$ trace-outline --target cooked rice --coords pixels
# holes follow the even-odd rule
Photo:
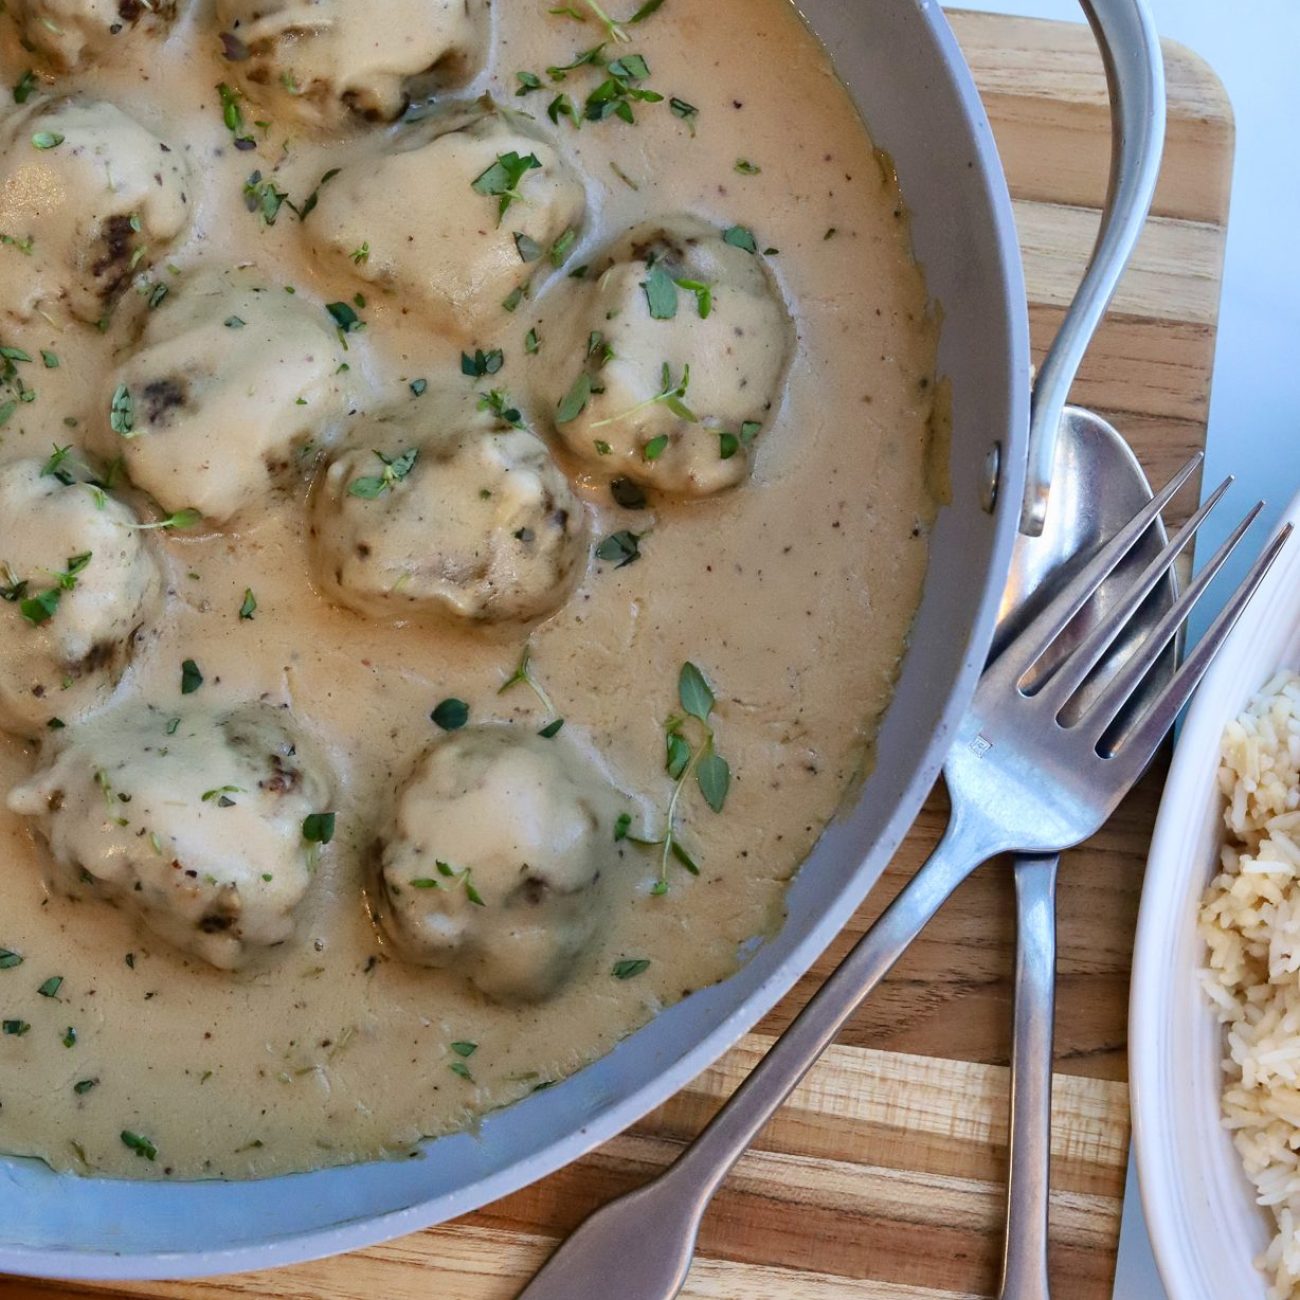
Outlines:
[[[1278,1230],[1258,1265],[1270,1279],[1269,1300],[1300,1300],[1300,676],[1285,671],[1275,676],[1224,733],[1219,780],[1228,835],[1221,856],[1221,871],[1210,884],[1203,901],[1199,929],[1209,949],[1208,969],[1202,972],[1203,985],[1226,1029],[1222,1113],[1260,1203],[1272,1212]]]

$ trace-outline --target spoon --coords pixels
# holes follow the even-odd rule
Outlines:
[[[1017,930],[1011,1081],[1009,1178],[1000,1300],[1049,1300],[1048,1245],[1056,928],[1055,901],[1058,855],[1014,858]],[[991,656],[995,656],[1032,618],[1042,601],[1036,596],[1066,579],[1151,498],[1151,489],[1132,451],[1114,428],[1088,411],[1067,406],[1061,422],[1055,456],[1052,497],[1041,536],[1018,536]],[[1061,639],[1071,648],[1107,613],[1141,566],[1154,557],[1166,540],[1163,525],[1157,520],[1137,548],[1101,587]],[[1120,668],[1149,628],[1172,603],[1177,592],[1169,579],[1152,592],[1129,634],[1119,639],[1083,691],[1085,701]],[[1141,693],[1143,703],[1169,681],[1176,659],[1170,652],[1155,666]]]

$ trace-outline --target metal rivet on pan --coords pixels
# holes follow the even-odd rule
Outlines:
[[[1001,444],[996,442],[990,449],[986,456],[984,470],[984,479],[981,489],[981,506],[986,513],[992,514],[996,506],[1000,482]]]

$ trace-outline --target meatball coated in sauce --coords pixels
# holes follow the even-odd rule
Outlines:
[[[319,206],[300,230],[312,254],[326,264],[397,295],[403,307],[422,312],[437,328],[468,339],[511,318],[504,303],[562,264],[576,241],[586,207],[585,187],[549,142],[491,110],[425,121],[398,137],[388,151],[347,166],[320,192]]]
[[[485,59],[490,27],[488,0],[260,0],[217,0],[216,12],[231,73],[251,99],[282,124],[293,122],[321,132],[364,121],[383,122],[398,118],[413,96],[462,85],[477,76]]]
[[[678,496],[704,496],[732,487],[747,477],[752,444],[776,411],[794,334],[784,303],[760,256],[737,244],[753,240],[747,232],[725,232],[692,216],[679,216],[633,229],[593,264],[585,279],[561,281],[542,304],[538,332],[545,341],[545,355],[532,360],[535,387],[554,429],[588,474],[599,479],[628,478]]]
[[[407,959],[430,966],[453,968],[495,1000],[534,1001],[551,996],[570,975],[601,921],[600,878],[618,862],[614,833],[618,799],[600,774],[563,734],[551,740],[508,726],[491,726],[458,731],[429,747],[398,794],[392,822],[380,850],[380,917],[387,932]]]
[[[15,256],[11,246],[0,260],[0,309],[22,319],[60,309],[85,322],[96,323],[107,316],[135,276],[161,258],[190,223],[190,173],[183,156],[113,104],[77,97],[36,101],[3,119],[0,129],[0,230],[27,256]]]
[[[138,912],[145,926],[170,943],[220,969],[235,969],[293,937],[296,913],[311,885],[314,847],[303,840],[304,819],[327,809],[331,796],[329,776],[292,724],[287,711],[255,703],[222,714],[187,707],[177,716],[152,707],[135,705],[102,716],[70,734],[69,743],[47,768],[9,793],[9,808],[33,819],[55,862],[68,872],[68,886],[88,885],[95,893]]]
[[[129,508],[100,489],[74,481],[61,464],[36,460],[19,460],[0,469],[0,695],[0,727],[19,734],[38,734],[57,716],[64,720],[106,700],[131,661],[137,633],[158,616],[162,584],[158,567]]]
[[[74,72],[93,62],[135,30],[164,31],[174,20],[177,10],[176,0],[7,0],[6,9],[16,24],[24,47],[39,55],[53,71]]]
[[[328,436],[343,414],[344,400],[338,375],[342,354],[334,324],[324,307],[293,293],[252,267],[222,272],[205,272],[185,281],[149,317],[140,348],[113,376],[102,397],[106,419],[101,435],[106,455],[123,455],[128,476],[170,512],[194,508],[219,524],[265,496],[278,481],[292,476],[315,441]]]
[[[568,597],[585,564],[587,538],[585,510],[540,438],[477,411],[440,410],[431,393],[420,411],[421,420],[368,423],[351,434],[355,446],[338,457],[323,475],[312,500],[310,534],[316,583],[329,598],[360,613],[384,619],[475,623],[530,622],[554,612]]]

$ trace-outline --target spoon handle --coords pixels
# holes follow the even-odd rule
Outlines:
[[[999,1300],[1050,1300],[1047,1263],[1049,1209],[1054,1005],[1056,966],[1055,901],[1058,856],[1021,856],[1015,858],[1014,871],[1017,905],[1017,938],[1011,1078],[1010,1157],[1003,1269]]]

